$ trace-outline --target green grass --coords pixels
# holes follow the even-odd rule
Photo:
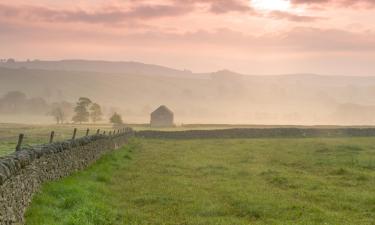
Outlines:
[[[117,181],[112,175],[117,171],[125,170],[130,159],[129,152],[132,151],[135,145],[133,144],[125,147],[111,154],[108,154],[101,158],[96,164],[85,171],[78,172],[73,175],[58,182],[50,183],[45,184],[42,189],[42,193],[35,196],[33,200],[33,204],[27,212],[26,216],[29,224],[33,224],[37,225],[44,224],[75,224],[79,225],[92,224],[114,224],[119,218],[119,214],[112,204],[111,199],[111,190],[108,188]]]
[[[101,129],[101,132],[106,131],[106,132],[113,131],[111,124],[63,124],[59,125],[53,124],[48,125],[44,124],[39,125],[6,123],[0,123],[0,156],[3,156],[15,151],[15,148],[17,144],[19,134],[22,133],[25,135],[23,143],[23,146],[48,143],[51,131],[55,131],[55,141],[60,141],[69,139],[72,137],[73,129],[78,128],[77,137],[81,137],[85,135],[87,127],[89,128],[91,133],[96,132],[97,129]],[[251,127],[253,126],[241,125],[187,125],[168,128],[152,128],[146,124],[127,124],[135,130],[151,130],[174,131],[180,131],[194,129],[206,130],[213,129],[224,129],[238,127]]]
[[[84,225],[117,224],[144,225],[148,224],[163,225],[250,225],[375,225],[375,138],[341,138],[309,139],[266,139],[158,140],[149,140],[135,139],[124,148],[108,155],[84,172],[80,172],[71,177],[45,185],[40,193],[35,196],[26,216],[27,225],[59,224]]]
[[[48,125],[37,125],[15,124],[0,124],[0,156],[6,155],[14,151],[17,144],[19,134],[22,133],[25,135],[23,143],[23,146],[30,145],[40,144],[44,143],[48,143],[51,131],[55,131],[55,136],[54,141],[60,141],[70,139],[72,136],[74,128],[78,128],[77,137],[83,137],[86,133],[86,129],[89,128],[91,134],[95,133],[97,129],[101,129],[102,132],[105,131],[107,132],[113,129],[110,124],[80,124]]]
[[[103,123],[101,124],[64,124],[60,125],[52,124],[49,125],[45,124],[35,125],[28,124],[0,123],[0,156],[6,155],[14,151],[16,146],[19,133],[24,133],[25,137],[23,142],[23,146],[28,145],[32,145],[46,143],[48,142],[51,131],[55,131],[55,141],[60,141],[69,139],[72,137],[73,129],[76,128],[78,129],[77,137],[81,137],[85,135],[87,127],[89,128],[91,133],[96,132],[97,129],[101,129],[101,132],[105,131],[108,132],[113,130],[112,125]],[[300,128],[338,128],[341,126],[288,126],[274,125],[276,126],[268,125],[253,125],[227,124],[185,124],[174,127],[166,128],[155,128],[151,127],[147,124],[127,124],[127,126],[132,127],[135,131],[146,130],[175,131],[198,130],[211,130],[220,129],[243,128],[285,128],[289,127]],[[354,126],[358,128],[372,127],[370,126]],[[349,127],[341,127],[345,129]]]

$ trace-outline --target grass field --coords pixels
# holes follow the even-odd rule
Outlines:
[[[16,146],[19,134],[22,133],[25,135],[23,145],[30,145],[46,143],[48,142],[51,131],[55,131],[55,141],[60,141],[68,139],[72,137],[73,129],[76,128],[78,129],[77,137],[84,136],[88,127],[91,131],[91,133],[95,132],[97,129],[101,129],[101,132],[105,131],[108,132],[113,130],[111,124],[65,124],[59,125],[53,124],[47,125],[45,124],[41,125],[0,123],[0,156],[6,155],[14,151]],[[292,127],[297,128],[337,128],[340,126],[282,126],[260,125],[247,125],[213,124],[186,124],[170,128],[152,128],[146,124],[130,124],[126,126],[132,127],[135,131],[146,130],[178,131],[193,130],[210,130],[219,129],[242,128],[288,128]],[[362,128],[370,127],[372,126],[359,126]],[[358,126],[354,126],[358,128]]]
[[[55,141],[59,141],[68,139],[72,137],[73,129],[76,128],[78,129],[77,137],[84,136],[88,127],[92,133],[99,129],[108,132],[114,129],[110,124],[66,124],[58,125],[54,124],[48,125],[44,124],[42,125],[18,124],[0,123],[0,156],[6,155],[14,151],[17,144],[19,134],[22,133],[25,135],[23,145],[30,145],[46,143],[48,142],[51,131],[55,131]],[[175,131],[192,130],[190,129],[199,130],[226,129],[231,128],[271,128],[275,126],[249,125],[202,125],[199,124],[195,125],[186,125],[169,128],[159,128],[156,130],[169,131]],[[146,124],[131,124],[127,125],[137,131],[142,130],[155,130],[155,129]],[[283,126],[287,128],[291,126]]]
[[[78,129],[77,136],[78,137],[84,136],[88,127],[91,131],[91,133],[96,132],[97,129],[101,129],[101,132],[105,131],[108,132],[113,130],[111,124],[66,124],[58,125],[54,124],[48,125],[45,124],[41,125],[0,123],[0,156],[6,155],[14,151],[17,144],[19,134],[22,133],[26,136],[25,137],[22,145],[30,145],[48,143],[51,131],[55,131],[55,141],[59,141],[66,140],[72,137],[74,127]],[[207,125],[203,126],[195,125],[187,125],[184,127],[164,128],[160,128],[157,130],[172,131],[178,131],[192,129],[215,129],[222,128],[220,129],[230,128],[236,126],[224,125]],[[147,124],[132,124],[128,125],[135,130],[152,130]]]
[[[101,131],[107,131],[113,130],[110,124],[86,124],[78,125],[80,124],[71,125],[67,124],[61,125],[36,125],[14,124],[0,124],[0,157],[14,151],[17,144],[19,134],[22,133],[26,136],[25,137],[22,145],[32,145],[37,144],[48,143],[51,131],[55,131],[55,141],[60,141],[68,139],[72,137],[74,127],[78,129],[77,133],[77,137],[85,136],[87,128],[89,128],[91,133],[95,133],[97,129],[101,129]]]
[[[44,185],[42,191],[35,196],[26,216],[26,225],[105,225],[114,224],[147,225],[250,225],[371,225],[375,225],[375,138],[331,138],[307,139],[263,139],[161,140],[150,140],[134,139],[124,148],[107,155],[89,169],[62,180]]]

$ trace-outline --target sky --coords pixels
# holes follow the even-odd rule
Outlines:
[[[266,75],[271,74],[312,73],[331,75],[375,76],[375,0],[73,0],[0,0],[0,58],[15,58],[19,60],[34,59],[52,60],[65,59],[87,59],[121,61],[136,61],[167,66],[179,69],[187,69],[196,72],[209,72],[226,69],[246,74]]]

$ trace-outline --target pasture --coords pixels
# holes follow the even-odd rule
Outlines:
[[[52,224],[57,225],[96,225],[101,224],[128,225],[180,225],[311,225],[375,225],[375,138],[314,138],[228,139],[184,140],[132,139],[128,145],[105,156],[87,170],[79,172],[70,177],[44,185],[40,193],[34,196],[33,202],[26,215],[26,225]]]
[[[85,135],[88,127],[91,133],[95,133],[97,129],[101,129],[102,132],[105,131],[107,132],[114,129],[108,124],[76,124],[72,125],[68,124],[60,125],[37,125],[15,124],[4,124],[0,123],[0,156],[6,155],[14,151],[17,144],[19,134],[22,133],[25,135],[23,143],[23,146],[30,145],[48,143],[51,131],[55,131],[55,141],[60,141],[72,138],[73,130],[75,128],[77,128],[77,137],[81,137]]]
[[[81,137],[85,135],[87,127],[90,129],[91,134],[99,129],[103,132],[108,132],[113,130],[111,124],[73,124],[47,125],[45,124],[41,125],[0,123],[0,156],[4,156],[14,151],[17,144],[18,136],[22,132],[25,136],[23,145],[30,145],[46,143],[48,142],[51,131],[55,131],[55,141],[60,141],[68,139],[72,137],[73,129],[77,127],[77,137]],[[278,126],[256,125],[236,125],[224,124],[220,125],[212,124],[187,124],[169,128],[152,128],[146,124],[129,124],[128,126],[132,127],[136,131],[149,130],[172,131],[201,130],[214,130],[219,129],[242,128],[270,128],[279,127],[288,128],[292,127],[297,128],[302,128],[305,126]],[[318,126],[315,128],[337,128],[337,126]]]

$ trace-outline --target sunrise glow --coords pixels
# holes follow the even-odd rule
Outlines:
[[[139,61],[147,63],[165,65],[182,69],[187,68],[195,71],[204,72],[224,68],[251,74],[267,74],[307,72],[328,74],[371,75],[375,73],[374,61],[375,53],[375,26],[372,22],[375,18],[375,2],[367,0],[322,0],[318,1],[304,0],[191,0],[187,1],[165,0],[141,0],[133,1],[111,0],[80,1],[30,0],[14,0],[0,3],[0,47],[3,58],[12,57],[22,60],[33,59],[63,59],[70,58],[101,59],[119,61]]]
[[[281,11],[288,11],[291,7],[291,2],[288,0],[252,0],[251,4],[252,4],[253,7],[259,10],[274,11],[274,10]]]

